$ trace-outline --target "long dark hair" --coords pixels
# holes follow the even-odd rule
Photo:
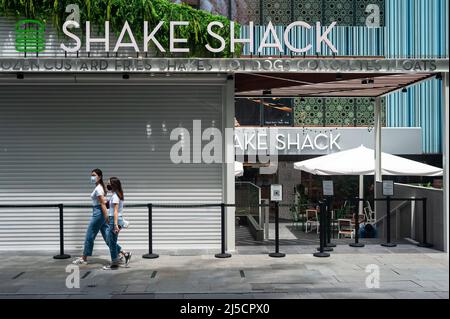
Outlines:
[[[111,177],[109,180],[112,192],[115,192],[121,200],[124,200],[124,194],[120,180],[116,177]]]
[[[103,174],[101,170],[97,168],[93,170],[92,169],[92,173],[96,173],[99,178],[98,184],[99,183],[102,187],[103,188],[105,195],[107,192],[107,190],[103,180]]]

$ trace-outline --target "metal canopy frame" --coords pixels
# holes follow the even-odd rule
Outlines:
[[[319,74],[313,75],[316,77],[315,82],[311,82],[311,74],[295,74],[295,76],[286,77],[281,75],[274,75],[261,73],[241,75],[236,74],[236,98],[273,98],[318,97],[382,97],[394,92],[428,80],[436,76],[440,73],[377,74],[367,73],[347,74],[343,75],[338,73],[323,75]],[[329,81],[330,75],[334,75],[335,81]],[[244,90],[249,87],[253,88],[250,90]],[[241,84],[240,81],[247,82]],[[271,88],[271,83],[275,86]],[[253,77],[253,81],[249,80]],[[259,84],[260,88],[256,88]]]

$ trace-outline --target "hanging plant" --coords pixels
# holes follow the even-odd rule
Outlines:
[[[144,39],[143,28],[144,21],[148,21],[150,29],[154,27],[161,21],[165,22],[155,37],[167,51],[169,44],[169,21],[189,21],[189,27],[181,27],[176,29],[176,36],[187,38],[191,57],[217,57],[228,58],[240,55],[242,44],[236,45],[235,54],[230,51],[230,21],[225,17],[212,14],[202,10],[197,10],[185,4],[175,4],[167,0],[39,0],[0,0],[0,15],[30,18],[52,23],[56,30],[62,31],[62,26],[67,16],[65,10],[68,4],[75,4],[80,7],[80,21],[89,21],[103,31],[105,21],[110,21],[110,28],[118,34],[127,20],[138,41]],[[205,46],[208,44],[214,47],[220,46],[220,42],[207,34],[207,25],[213,21],[220,21],[225,27],[221,29],[217,28],[213,31],[224,38],[226,43],[226,48],[223,52],[215,54],[208,51]],[[235,36],[239,37],[240,26],[236,23]],[[161,55],[170,55],[170,53],[161,53]]]

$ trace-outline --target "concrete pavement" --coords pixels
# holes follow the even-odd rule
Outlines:
[[[281,251],[288,253],[286,257],[277,259],[268,257],[266,253],[274,249],[264,245],[239,247],[230,259],[216,259],[213,254],[218,251],[157,251],[161,258],[150,260],[140,258],[144,251],[135,251],[129,268],[122,268],[112,271],[105,271],[100,268],[109,261],[107,251],[97,251],[100,255],[91,259],[89,265],[79,267],[80,288],[66,288],[67,275],[66,266],[71,265],[71,260],[54,260],[50,252],[22,252],[18,253],[0,252],[2,262],[0,266],[0,298],[82,298],[176,298],[185,299],[206,298],[247,299],[280,298],[316,299],[333,298],[372,298],[381,299],[412,298],[449,299],[449,280],[448,255],[431,249],[419,248],[412,245],[399,245],[393,249],[370,244],[363,248],[353,248],[340,244],[329,258],[318,258],[311,256],[317,245],[282,246]]]

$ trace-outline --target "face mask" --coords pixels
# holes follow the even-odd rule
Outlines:
[[[96,183],[97,181],[97,177],[95,176],[91,176],[90,179],[91,183]]]

